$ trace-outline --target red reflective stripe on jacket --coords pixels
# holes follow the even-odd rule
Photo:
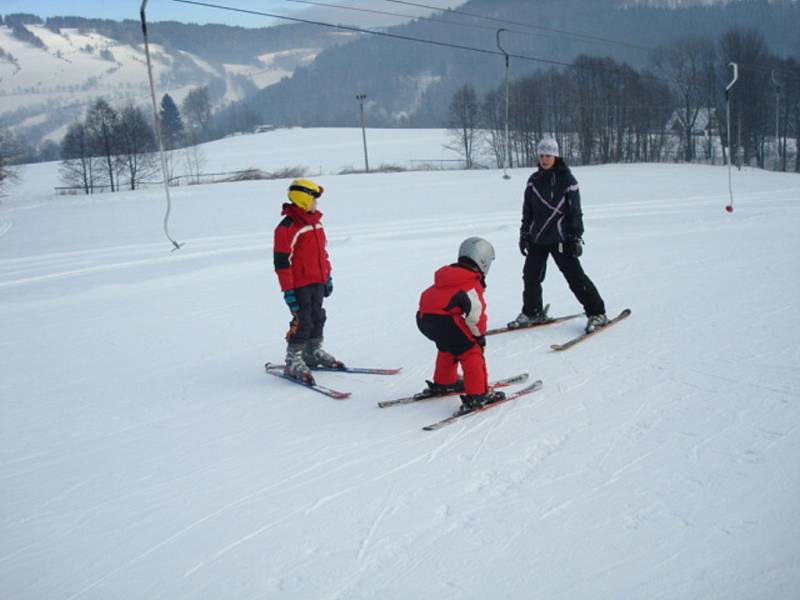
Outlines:
[[[321,221],[322,213],[316,211],[309,213],[292,204],[284,204],[282,214],[290,219],[288,226],[283,222],[275,229],[273,252],[277,255],[288,254],[289,266],[285,268],[277,268],[276,271],[282,291],[296,288],[315,283],[325,283],[331,272],[331,267],[326,249],[326,237]]]

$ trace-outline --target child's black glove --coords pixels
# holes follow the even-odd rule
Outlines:
[[[582,255],[582,250],[583,240],[579,238],[576,240],[566,241],[562,243],[562,252],[563,254],[577,258]]]
[[[523,256],[527,256],[529,249],[529,240],[527,234],[521,234],[519,241],[519,247],[520,251]]]
[[[332,277],[333,276],[329,275],[324,285],[324,297],[328,297],[332,294],[333,288],[333,284]]]

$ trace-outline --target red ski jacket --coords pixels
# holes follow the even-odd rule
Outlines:
[[[447,315],[451,317],[458,328],[471,340],[484,335],[487,328],[486,304],[484,297],[484,285],[480,274],[459,263],[439,268],[435,273],[434,284],[425,290],[420,297],[419,310],[420,315]]]
[[[321,221],[322,213],[318,211],[308,212],[290,203],[285,203],[282,212],[285,217],[275,229],[274,240],[274,265],[282,291],[293,289],[316,283],[325,283],[331,272],[331,267],[326,249],[326,238]]]

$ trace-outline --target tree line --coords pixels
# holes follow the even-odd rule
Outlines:
[[[68,128],[61,144],[60,178],[65,185],[89,194],[101,191],[118,191],[124,189],[137,189],[144,182],[151,181],[160,168],[157,152],[158,144],[152,122],[141,107],[129,103],[118,110],[105,99],[99,98],[90,105],[83,119],[72,123]],[[198,144],[207,139],[211,118],[211,109],[207,88],[197,88],[189,93],[182,103],[184,116],[169,94],[163,96],[160,103],[158,123],[164,148],[167,152],[167,177],[171,177],[174,149],[187,148],[183,154],[186,170],[191,173],[199,171],[202,161]]]
[[[498,166],[533,166],[536,162],[535,143],[547,134],[556,138],[565,157],[575,164],[622,162],[697,161],[712,163],[727,160],[726,149],[731,148],[733,163],[800,172],[800,64],[796,58],[782,58],[771,54],[761,34],[752,29],[727,31],[716,44],[707,38],[695,35],[682,37],[653,51],[647,68],[637,69],[609,58],[579,56],[569,69],[548,69],[509,82],[508,139],[505,133],[505,88],[504,84],[481,95],[469,83],[456,90],[449,103],[448,122],[453,148],[458,150],[469,169],[488,156]],[[739,77],[730,94],[731,140],[727,139],[725,88],[732,76],[731,62],[739,65]]]

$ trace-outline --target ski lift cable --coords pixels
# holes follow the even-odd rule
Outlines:
[[[370,14],[374,14],[412,19],[423,18],[427,20],[446,25],[485,30],[495,31],[496,27],[489,25],[481,25],[473,23],[462,23],[444,19],[439,19],[431,16],[425,17],[420,16],[373,9],[362,8],[337,4],[314,1],[315,0],[286,0],[284,1],[295,3],[318,6],[320,7],[344,10]],[[530,35],[526,32],[517,30],[513,32],[524,35]]]
[[[424,16],[392,12],[374,9],[370,9],[331,3],[321,2],[310,0],[286,0],[284,1],[296,3],[363,13],[398,17],[410,19],[423,19],[449,26],[494,31],[497,29],[495,25],[482,25],[474,23],[466,23],[447,19],[437,18],[433,16]],[[558,36],[531,32],[513,28],[503,28],[507,32],[523,36],[531,36],[535,35],[539,38],[554,39],[558,39]],[[602,41],[601,43],[616,43],[612,42]],[[419,7],[428,8],[424,4]],[[593,41],[598,42],[598,40],[583,40],[586,41]],[[579,36],[582,34],[571,34]]]
[[[576,37],[603,43],[625,46],[642,50],[652,50],[655,48],[627,42],[620,41],[589,34],[548,27],[540,25],[536,25],[473,13],[455,9],[442,8],[424,4],[413,2],[406,0],[383,0],[387,2],[406,5],[433,10],[437,12],[444,12],[448,14],[462,15],[508,25],[527,28]]]
[[[766,66],[756,65],[744,63],[737,63],[740,70],[755,71],[765,73],[776,74],[780,75],[782,79],[787,80],[800,81],[800,76],[793,75],[788,73],[784,70]]]
[[[178,250],[183,245],[180,244],[170,236],[168,226],[171,209],[171,200],[169,188],[169,180],[162,136],[159,121],[154,82],[153,78],[145,11],[148,0],[142,0],[140,15],[145,49],[145,53],[154,119],[154,126],[156,137],[158,141],[161,166],[164,182],[164,186],[166,198],[166,210],[163,222],[164,231],[166,236],[173,245],[172,251]]]
[[[421,43],[501,57],[505,55],[500,51],[440,41],[381,31],[370,30],[358,27],[282,15],[260,11],[256,11],[196,0],[170,0],[174,2],[189,5],[211,8],[233,12],[263,16],[282,20],[319,26],[388,38]],[[576,69],[593,71],[598,69],[592,67],[585,67],[566,62],[518,54],[508,53],[510,58]],[[671,80],[648,74],[639,74],[642,78],[670,83],[675,83]]]

